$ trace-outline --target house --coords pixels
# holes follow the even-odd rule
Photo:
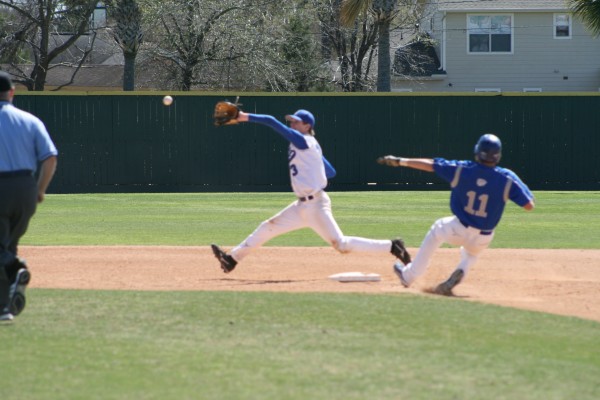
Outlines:
[[[122,91],[123,83],[123,65],[114,65],[102,64],[84,65],[79,69],[66,65],[57,64],[52,66],[49,70],[46,79],[45,91],[79,92],[96,91]],[[13,66],[5,64],[0,64],[0,69],[12,74],[18,92],[27,91],[26,87],[19,82],[23,73],[28,76],[31,75],[32,65],[17,65],[18,69]],[[136,71],[136,90],[154,90],[155,81],[156,77],[150,72],[140,69]]]
[[[436,3],[437,8],[427,25],[425,35],[430,37],[432,45],[407,45],[396,51],[391,91],[474,92],[598,92],[600,88],[600,38],[595,38],[577,17],[573,16],[563,0],[476,0],[472,1],[456,0],[441,0]],[[421,52],[421,63],[414,63],[414,72],[405,60],[416,59],[415,49],[429,50],[433,45],[437,58]],[[423,64],[423,57],[429,60],[429,66]]]

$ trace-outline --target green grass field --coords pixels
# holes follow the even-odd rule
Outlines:
[[[49,195],[34,218],[22,244],[37,245],[207,245],[214,242],[226,245],[234,245],[240,242],[262,222],[289,204],[293,199],[292,193],[248,193],[192,194],[117,194]],[[597,248],[600,235],[600,192],[537,192],[536,197],[536,210],[527,212],[512,203],[508,204],[492,245],[497,248],[571,248],[588,249]],[[402,236],[410,247],[418,247],[427,230],[437,218],[450,215],[447,192],[331,192],[334,216],[345,234],[377,238],[387,238]],[[288,234],[275,239],[267,245],[290,246],[322,246],[327,245],[313,232],[307,229]]]
[[[453,298],[437,298],[401,293],[389,295],[222,292],[155,292],[28,289],[28,306],[11,326],[0,326],[1,399],[504,399],[600,399],[600,323],[592,321],[480,304]],[[227,194],[50,195],[40,207],[22,244],[29,245],[206,245],[212,242],[235,245],[258,225],[290,202],[292,194]],[[600,192],[538,192],[536,210],[528,213],[510,204],[494,240],[494,247],[595,249],[600,232]],[[445,192],[330,193],[336,217],[345,234],[385,238],[400,235],[416,248],[433,220],[449,214]],[[305,229],[274,240],[272,245],[325,246],[315,234]]]

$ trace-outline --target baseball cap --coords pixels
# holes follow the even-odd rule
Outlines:
[[[315,123],[315,119],[312,113],[306,110],[302,109],[296,111],[293,115],[286,115],[286,120],[289,121],[294,120],[303,122],[309,124],[314,128]]]
[[[14,87],[13,83],[9,74],[3,71],[0,71],[0,92],[6,92],[14,88]]]

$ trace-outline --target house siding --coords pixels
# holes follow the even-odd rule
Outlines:
[[[394,89],[411,89],[415,91],[436,91],[469,92],[485,88],[496,88],[504,92],[520,92],[527,88],[538,88],[545,92],[591,91],[597,92],[600,88],[600,40],[593,37],[575,17],[572,21],[572,35],[570,39],[554,39],[553,12],[512,12],[508,11],[501,14],[511,14],[513,18],[513,54],[468,54],[467,49],[466,19],[468,14],[477,14],[464,12],[448,13],[445,20],[445,47],[441,46],[438,51],[447,75],[440,79],[412,81],[395,80]],[[443,29],[439,18],[434,25],[433,37],[441,44],[443,43]]]

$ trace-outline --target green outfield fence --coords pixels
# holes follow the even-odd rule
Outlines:
[[[446,189],[447,185],[433,175],[413,170],[388,168],[375,164],[376,157],[387,154],[415,157],[443,157],[451,159],[471,159],[476,140],[482,133],[493,132],[502,139],[504,147],[502,165],[514,170],[535,190],[600,190],[600,94],[518,94],[405,94],[254,94],[242,94],[240,101],[247,112],[271,114],[279,118],[300,108],[310,109],[315,115],[317,136],[326,156],[339,172],[331,182],[328,190],[409,190]],[[217,128],[213,126],[212,114],[215,101],[223,99],[235,100],[235,93],[170,93],[176,100],[171,107],[162,106],[161,99],[167,93],[149,92],[105,93],[44,93],[17,93],[14,104],[38,116],[44,121],[60,152],[58,170],[49,192],[54,193],[108,192],[161,192],[288,191],[287,142],[267,127],[251,123]]]

